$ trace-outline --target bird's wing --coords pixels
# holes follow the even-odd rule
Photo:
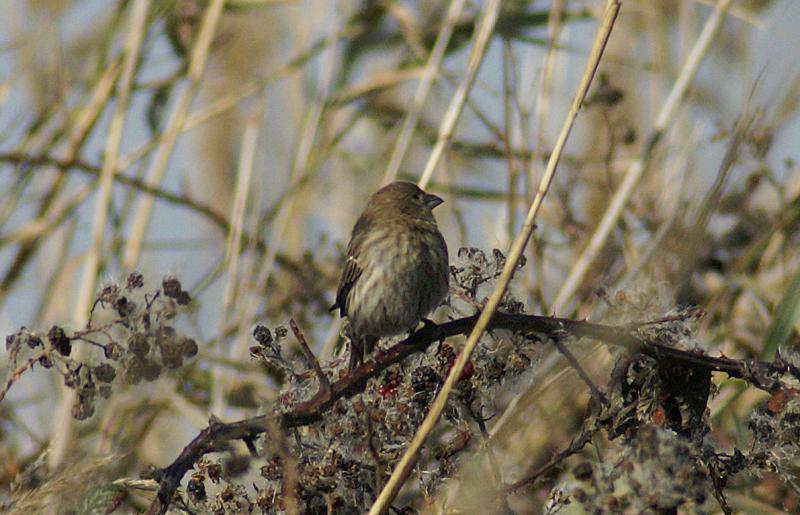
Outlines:
[[[336,301],[331,309],[339,308],[341,317],[346,316],[348,299],[349,294],[353,286],[356,282],[362,272],[354,256],[348,256],[346,261],[344,270],[341,277],[336,296]]]
[[[352,288],[362,273],[362,269],[359,265],[357,258],[365,235],[369,229],[366,217],[362,216],[357,222],[352,234],[347,250],[347,257],[337,291],[335,303],[329,308],[332,310],[339,308],[341,317],[346,316],[347,310],[348,297]]]

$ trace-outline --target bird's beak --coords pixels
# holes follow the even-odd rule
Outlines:
[[[432,194],[424,194],[424,202],[427,207],[432,210],[433,209],[445,201],[441,198]]]

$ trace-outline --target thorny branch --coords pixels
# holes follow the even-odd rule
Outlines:
[[[363,391],[369,379],[409,356],[449,337],[468,333],[478,318],[477,314],[438,325],[429,324],[386,351],[376,353],[375,359],[362,364],[350,373],[330,385],[330,389],[320,388],[312,398],[296,404],[286,411],[258,416],[231,423],[221,423],[214,421],[187,445],[173,463],[158,472],[155,477],[160,483],[158,494],[148,510],[150,514],[165,513],[183,477],[203,455],[226,449],[228,441],[240,439],[250,441],[257,435],[267,432],[273,423],[285,429],[308,425],[321,420],[331,406],[339,399],[352,396]],[[576,320],[531,315],[496,313],[490,325],[490,331],[507,330],[522,334],[532,339],[562,338],[566,333],[576,338],[589,337],[654,359],[710,372],[722,372],[732,377],[740,378],[762,390],[773,391],[783,386],[778,376],[782,373],[793,372],[788,365],[778,358],[774,363],[707,356],[698,352],[679,349],[657,342],[647,340],[636,334],[635,329],[603,325]],[[579,437],[566,453],[572,454],[585,443]],[[538,477],[538,472],[531,476]]]
[[[294,319],[290,319],[290,327],[298,341],[302,352],[309,366],[311,367],[315,374],[319,383],[320,394],[330,395],[330,384],[329,380],[323,371],[318,361],[309,347],[307,343],[304,335],[300,330]]]

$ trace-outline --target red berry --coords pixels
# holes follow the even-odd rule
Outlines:
[[[465,366],[459,379],[460,380],[467,380],[471,378],[474,372],[474,366],[472,362],[468,361]]]
[[[391,373],[386,376],[383,383],[378,387],[378,394],[384,399],[388,398],[401,383],[401,379],[399,373]]]
[[[458,381],[467,380],[471,378],[474,372],[474,366],[472,362],[468,361],[464,367]],[[448,369],[448,374],[449,374],[453,366],[460,355],[460,353],[456,353],[458,354],[454,354],[450,362],[450,365]]]
[[[387,399],[395,389],[393,386],[385,385],[381,385],[378,389],[378,393],[383,399]]]

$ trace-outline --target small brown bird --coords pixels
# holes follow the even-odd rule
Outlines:
[[[349,318],[351,337],[351,351],[348,370],[351,370],[371,353],[378,339],[411,330],[443,301],[448,291],[449,262],[446,243],[437,226],[432,210],[444,201],[440,197],[426,193],[414,184],[407,182],[394,182],[382,188],[372,195],[353,229],[347,251],[347,258],[337,291],[336,301],[330,310],[340,308],[340,316]]]

